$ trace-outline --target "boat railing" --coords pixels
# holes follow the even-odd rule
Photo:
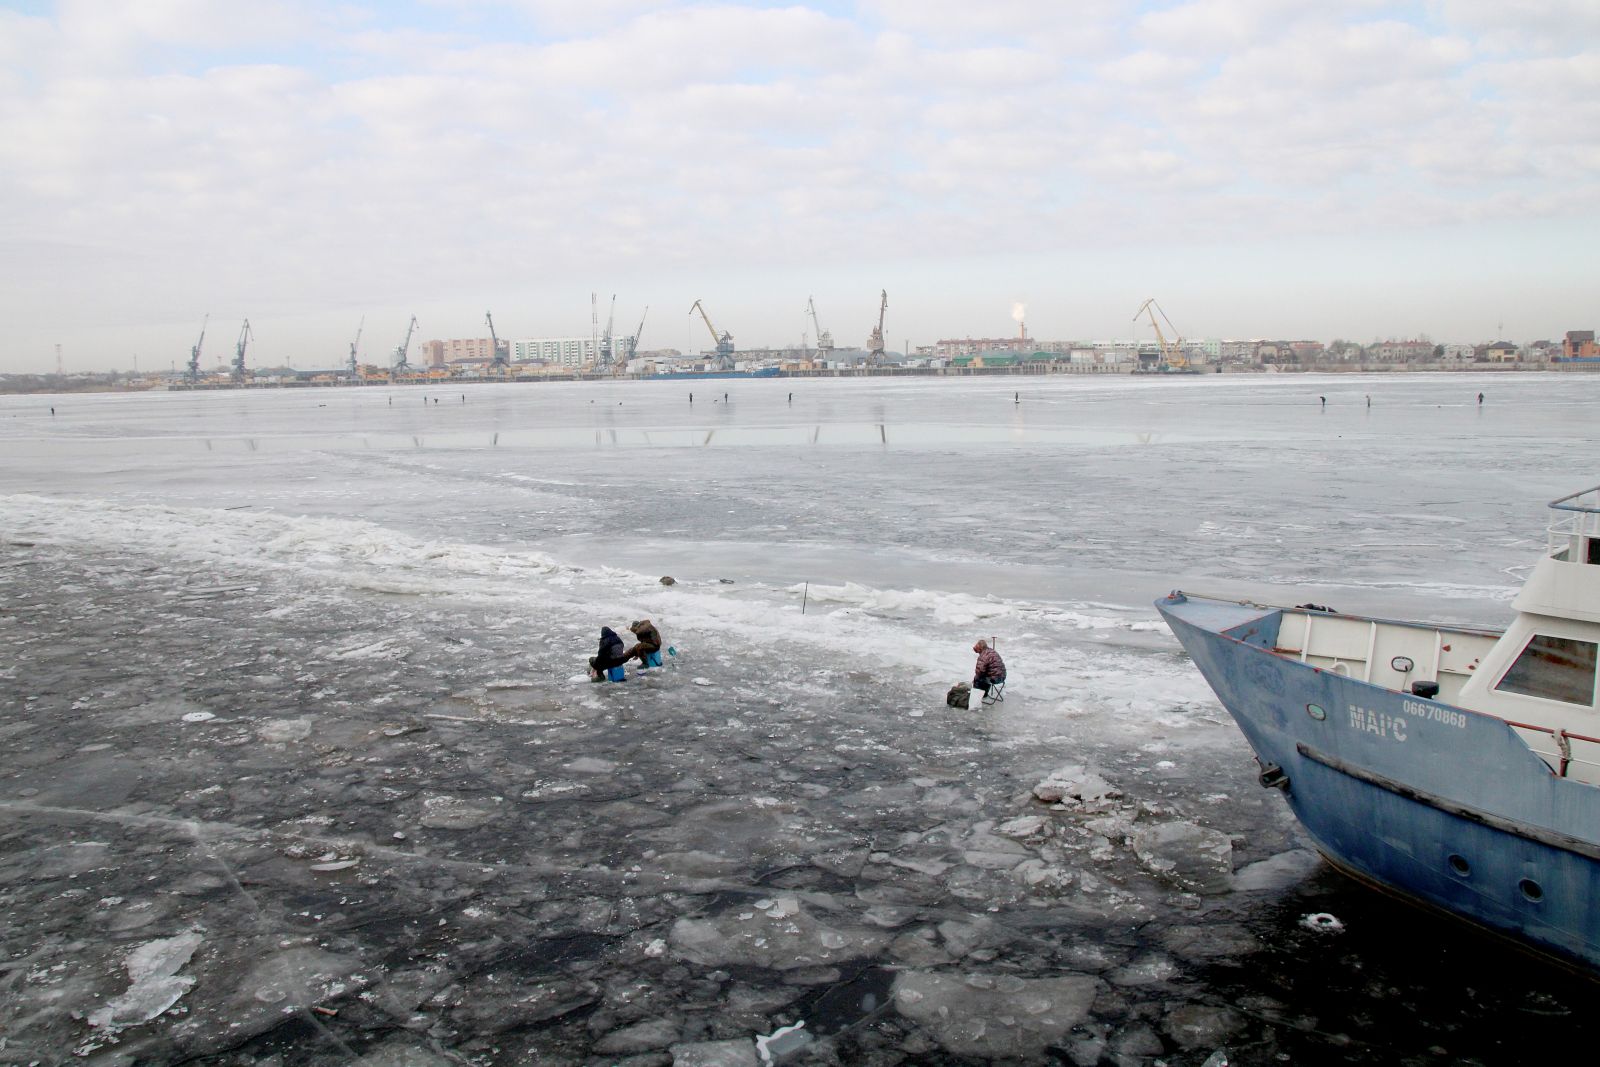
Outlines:
[[[1600,486],[1596,486],[1550,502],[1549,507],[1559,513],[1548,525],[1548,543],[1549,555],[1557,559],[1578,561],[1584,538],[1600,538]]]
[[[1574,776],[1590,782],[1598,780],[1595,773],[1600,767],[1600,738],[1574,733],[1558,728],[1506,720],[1507,725],[1519,730],[1525,730],[1546,735],[1555,741],[1554,758],[1556,762],[1553,768],[1560,777]],[[1589,768],[1589,772],[1573,775],[1569,773],[1574,764]],[[1573,742],[1577,742],[1584,747],[1580,751],[1589,758],[1574,755]]]

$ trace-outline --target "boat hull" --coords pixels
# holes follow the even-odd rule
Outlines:
[[[1158,609],[1245,734],[1263,768],[1263,785],[1277,785],[1316,846],[1336,865],[1367,881],[1426,903],[1589,969],[1600,966],[1600,789],[1557,776],[1502,719],[1370,684],[1274,653],[1280,610],[1192,598],[1177,593],[1156,603]]]

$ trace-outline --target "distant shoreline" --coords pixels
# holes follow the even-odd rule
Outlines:
[[[929,378],[1101,376],[1118,375],[1146,380],[1185,381],[1225,374],[1300,375],[1325,374],[1329,375],[1435,373],[1600,373],[1600,362],[1564,363],[1382,364],[1323,363],[1302,365],[1207,365],[1198,373],[1135,373],[1133,364],[1089,364],[1047,363],[990,367],[888,368],[781,370],[775,374],[723,376],[723,381],[755,381],[863,378]],[[159,391],[188,392],[229,391],[243,389],[343,389],[398,386],[443,388],[488,384],[538,384],[556,382],[674,382],[674,376],[635,374],[614,375],[573,373],[430,379],[253,380],[242,382],[199,382],[141,379],[132,381],[60,380],[53,375],[0,376],[0,395],[38,395],[84,393],[125,393]],[[703,382],[707,379],[684,373],[682,383]]]

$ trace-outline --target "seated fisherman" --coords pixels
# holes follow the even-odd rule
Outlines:
[[[590,670],[595,677],[602,676],[608,669],[623,665],[629,657],[625,651],[622,639],[609,627],[602,626],[600,633],[600,640],[597,654],[589,660]]]
[[[986,698],[992,686],[1006,682],[1006,669],[1003,661],[998,652],[983,639],[979,639],[973,646],[973,651],[978,654],[972,688],[984,691]]]
[[[655,653],[659,653],[662,647],[662,640],[659,632],[649,619],[632,622],[628,627],[638,640],[625,654],[625,659],[637,658],[642,666],[650,666],[649,657]]]

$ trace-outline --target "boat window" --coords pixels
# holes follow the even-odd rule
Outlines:
[[[1496,688],[1501,691],[1588,706],[1594,703],[1598,645],[1594,642],[1535,634]]]
[[[1590,537],[1588,540],[1587,564],[1600,564],[1600,537]]]

